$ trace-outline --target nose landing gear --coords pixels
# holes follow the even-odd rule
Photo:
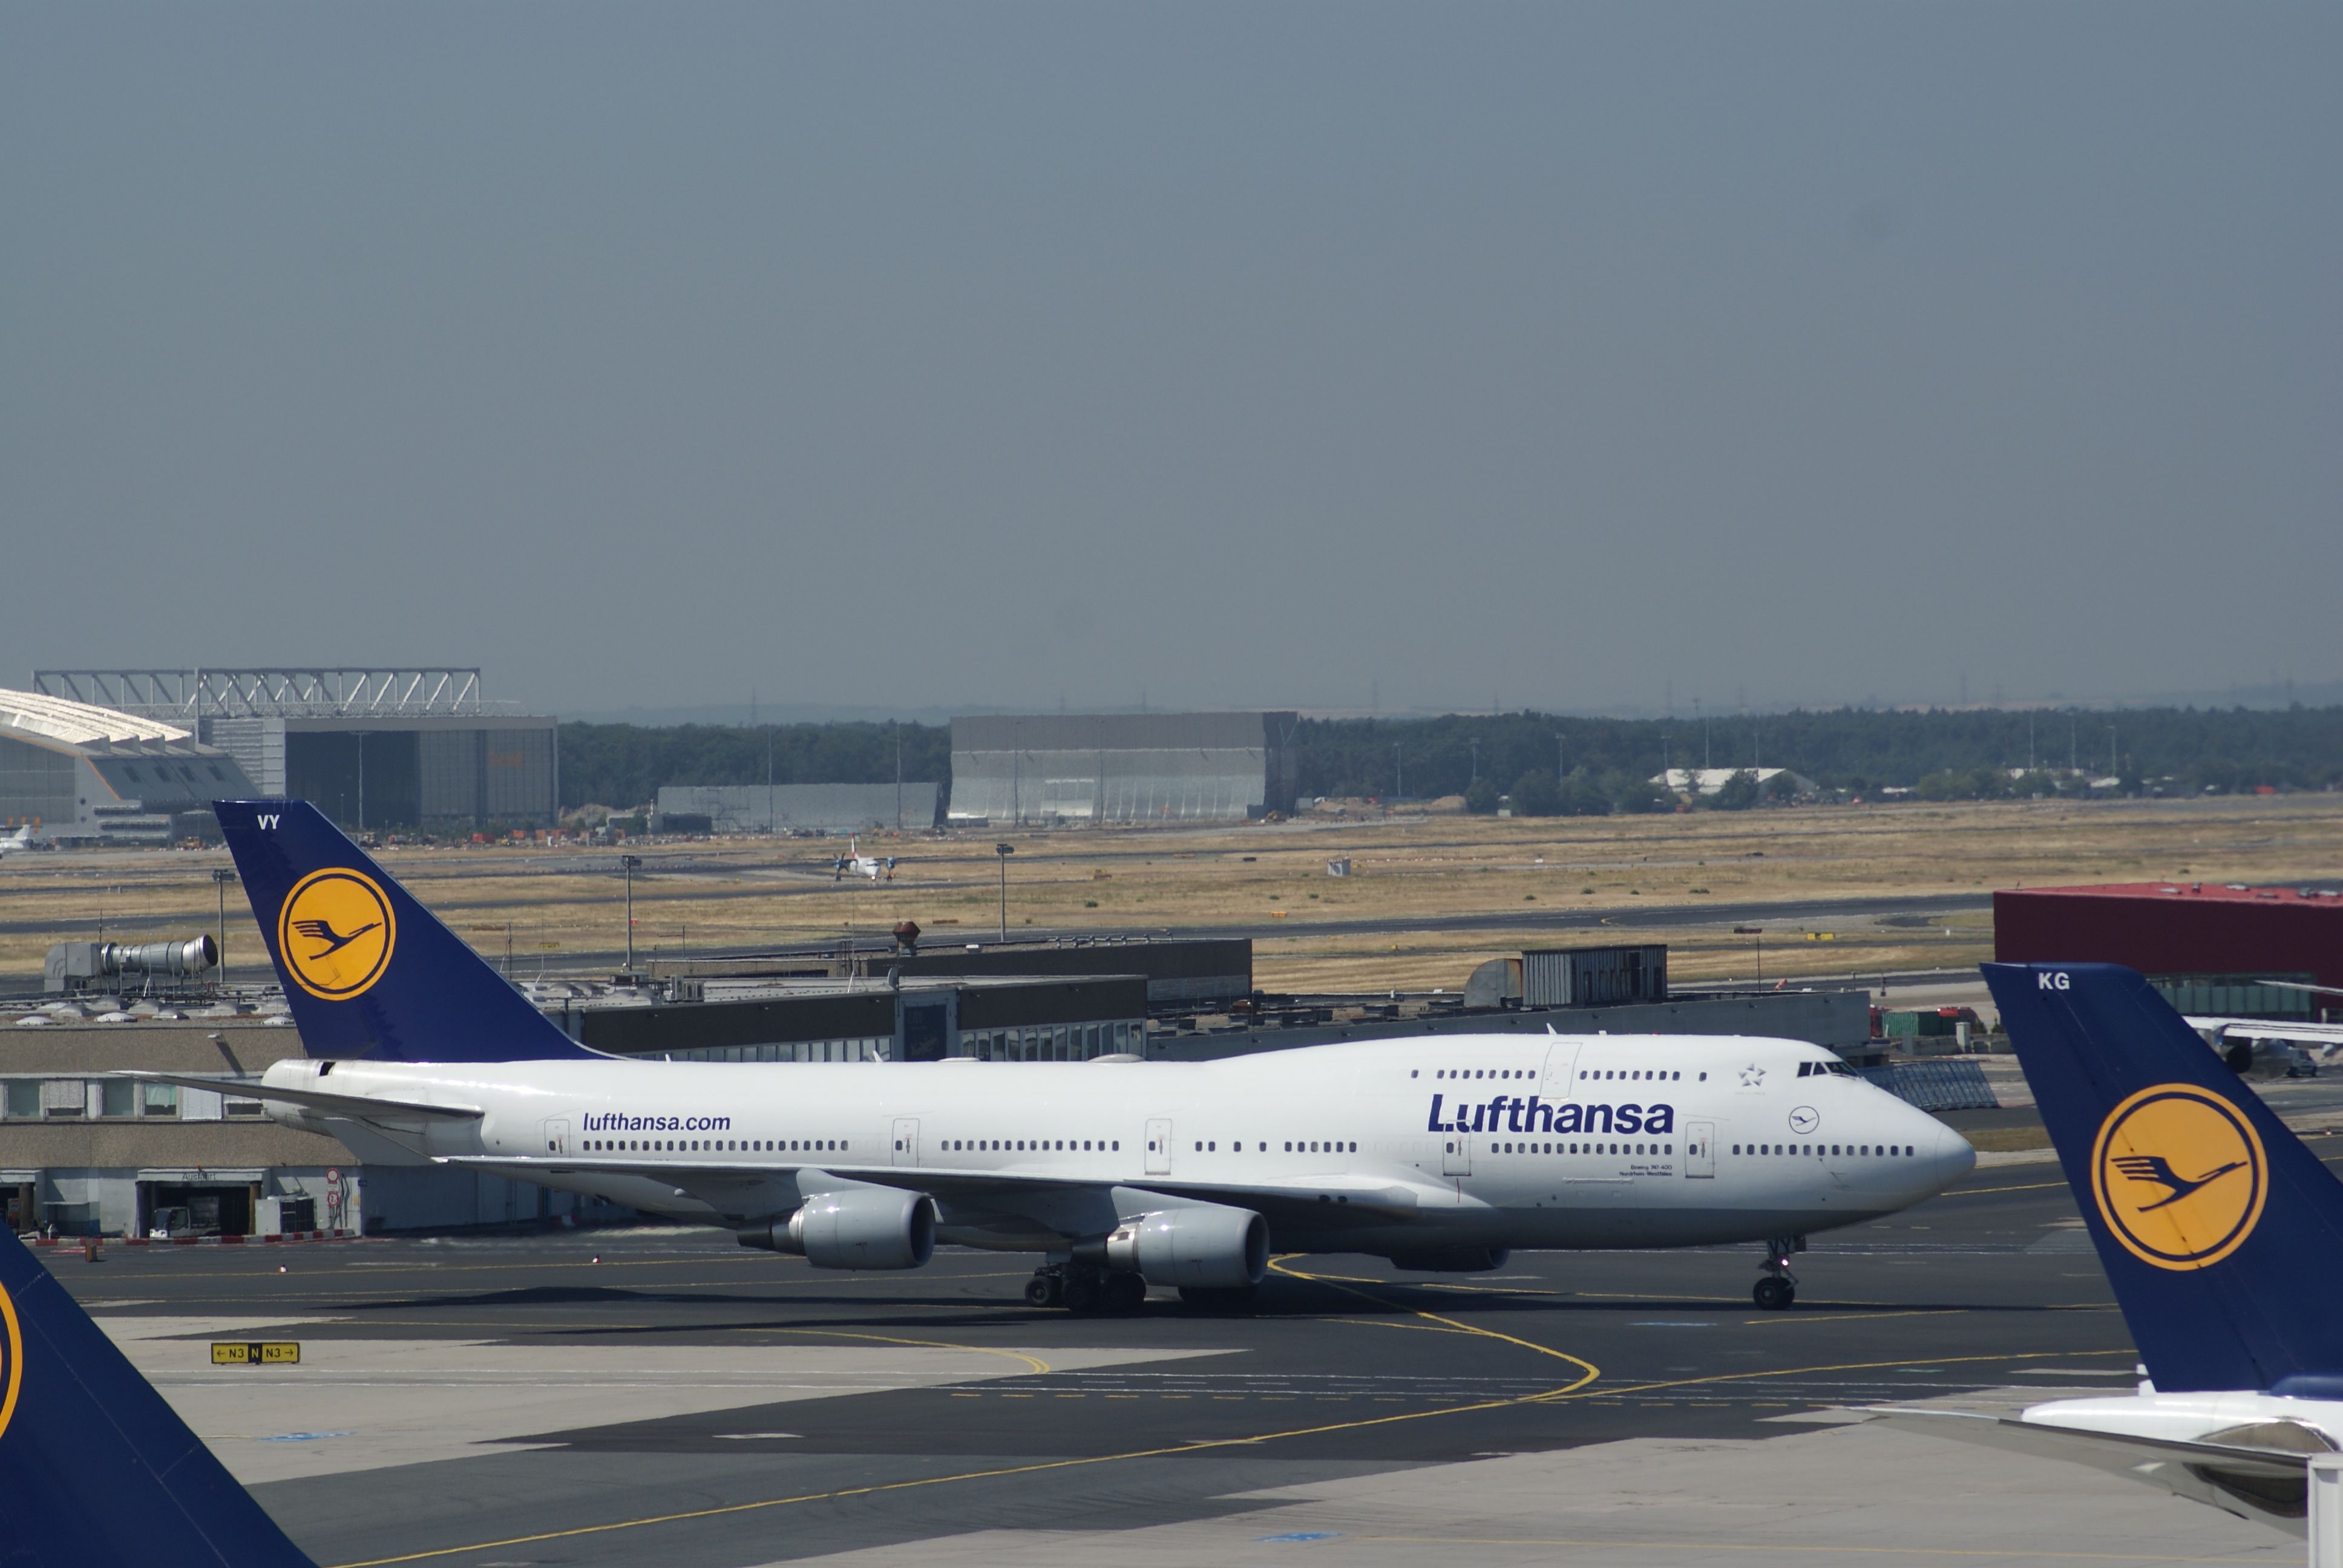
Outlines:
[[[1763,1268],[1765,1274],[1753,1287],[1752,1294],[1755,1303],[1759,1309],[1771,1312],[1785,1310],[1795,1302],[1796,1292],[1796,1279],[1788,1267],[1791,1255],[1806,1249],[1805,1237],[1775,1238],[1769,1242]]]
[[[1146,1283],[1140,1275],[1123,1271],[1109,1271],[1080,1263],[1047,1264],[1037,1270],[1023,1290],[1027,1303],[1037,1308],[1062,1307],[1075,1313],[1126,1314],[1141,1309],[1146,1298]]]

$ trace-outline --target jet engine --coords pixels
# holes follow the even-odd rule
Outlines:
[[[1202,1205],[1150,1212],[1123,1221],[1104,1241],[1104,1260],[1111,1268],[1139,1273],[1152,1283],[1187,1287],[1237,1288],[1259,1284],[1265,1273],[1269,1239],[1267,1223],[1256,1212],[1222,1205]]]
[[[934,1244],[938,1213],[933,1200],[924,1194],[873,1187],[847,1189],[812,1197],[787,1219],[738,1232],[739,1244],[806,1257],[815,1267],[843,1270],[897,1270],[921,1267],[930,1261]]]

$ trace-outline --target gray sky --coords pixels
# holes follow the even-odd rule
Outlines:
[[[0,4],[0,485],[12,592],[0,628],[0,684],[36,666],[430,660],[486,666],[490,694],[571,712],[640,704],[1125,705],[1404,707],[1709,705],[2112,694],[2343,678],[2335,589],[2343,574],[2343,6],[2311,5],[1618,5],[64,6]]]

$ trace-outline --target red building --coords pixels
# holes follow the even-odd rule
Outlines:
[[[2343,896],[2334,891],[2182,882],[2148,883],[2000,890],[1994,895],[1996,958],[2006,961],[2119,962],[2151,976],[2300,977],[2317,985],[2343,987]]]

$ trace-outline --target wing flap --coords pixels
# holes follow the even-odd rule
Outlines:
[[[529,1156],[442,1156],[438,1162],[526,1176],[532,1169],[551,1175],[611,1174],[658,1179],[691,1191],[736,1184],[746,1187],[772,1177],[818,1173],[852,1183],[888,1186],[927,1193],[948,1204],[990,1210],[1015,1209],[1021,1196],[1039,1201],[1116,1188],[1260,1210],[1272,1223],[1361,1227],[1415,1219],[1426,1205],[1426,1194],[1404,1184],[1343,1177],[1287,1183],[1232,1184],[1185,1182],[1163,1179],[1117,1179],[930,1167],[776,1164],[770,1158],[722,1161],[533,1155]],[[1432,1197],[1453,1201],[1443,1190]]]

